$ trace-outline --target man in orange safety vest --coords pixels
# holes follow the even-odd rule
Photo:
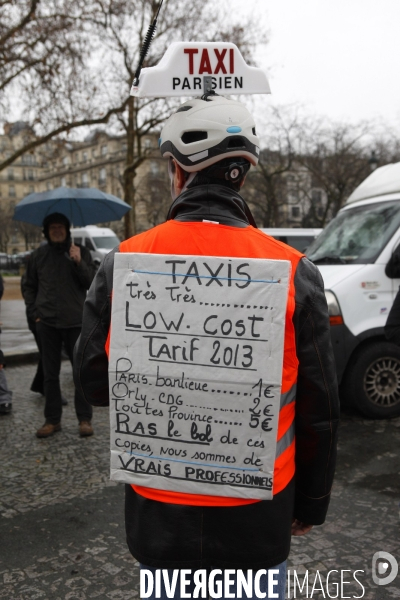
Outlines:
[[[222,578],[230,570],[254,570],[254,590],[267,592],[268,588],[277,594],[268,597],[285,598],[285,573],[291,535],[299,536],[308,533],[313,526],[324,523],[328,508],[335,465],[339,405],[334,360],[331,346],[329,320],[322,279],[317,268],[301,253],[259,231],[250,210],[239,192],[250,168],[258,163],[260,143],[252,116],[241,103],[211,93],[199,99],[188,100],[166,122],[160,137],[161,154],[168,159],[173,202],[165,223],[124,241],[105,258],[89,291],[85,305],[82,332],[76,348],[75,383],[88,402],[96,406],[107,406],[109,402],[107,342],[109,338],[114,257],[118,253],[208,256],[289,261],[290,271],[284,330],[282,381],[276,436],[275,462],[273,466],[273,495],[270,500],[195,493],[134,484],[126,484],[126,530],[129,549],[149,576],[160,569],[191,569],[194,574],[200,569],[219,569]],[[188,585],[193,587],[199,581],[193,576]],[[167,596],[181,598],[177,585],[176,594]],[[164,585],[160,597],[167,597]],[[246,597],[260,597],[251,591]]]

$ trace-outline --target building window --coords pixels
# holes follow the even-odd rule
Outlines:
[[[15,187],[14,185],[10,185],[9,188],[9,196],[11,197],[15,197],[16,195],[15,191]]]
[[[82,187],[89,187],[89,178],[88,173],[83,173],[82,176]]]
[[[28,169],[28,180],[34,180],[34,174],[32,169]]]
[[[101,148],[101,155],[103,156],[107,155],[108,151],[108,147],[107,145],[103,145]]]
[[[99,184],[101,185],[106,183],[106,170],[105,168],[101,168],[99,172]]]
[[[312,202],[316,204],[318,204],[322,202],[322,192],[319,190],[312,190]]]
[[[68,156],[64,156],[62,160],[63,165],[66,166],[68,165],[69,161]]]
[[[52,189],[52,186],[50,182],[47,182],[46,186],[48,191]]]
[[[34,156],[30,154],[25,154],[27,155],[23,155],[21,159],[22,164],[29,165],[33,165],[34,163]]]
[[[324,210],[322,206],[319,206],[317,209],[317,216],[319,217],[323,217],[324,215]]]
[[[8,168],[8,180],[14,180],[14,172],[13,168]]]
[[[29,188],[29,193],[34,193],[35,190],[33,185],[30,185]]]
[[[291,207],[292,217],[297,218],[300,216],[300,207],[296,206],[293,206]]]
[[[82,161],[85,162],[87,161],[88,157],[88,155],[86,151],[85,150],[82,154]]]
[[[75,162],[79,162],[79,153],[76,153],[75,156]]]
[[[150,138],[145,138],[144,141],[144,147],[147,149],[151,148],[152,145],[151,140]]]
[[[96,150],[94,147],[91,151],[92,157],[95,157],[96,155]]]
[[[61,187],[66,187],[66,179],[67,178],[63,177],[61,179]]]

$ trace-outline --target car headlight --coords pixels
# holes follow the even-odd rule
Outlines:
[[[328,307],[329,320],[331,325],[341,325],[344,323],[343,318],[338,300],[333,292],[329,290],[325,290],[325,295]]]

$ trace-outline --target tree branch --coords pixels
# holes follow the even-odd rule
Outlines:
[[[72,129],[85,126],[102,124],[103,123],[107,123],[111,116],[123,111],[127,105],[128,99],[126,99],[119,107],[110,109],[104,116],[96,119],[90,119],[86,118],[62,125],[45,135],[37,137],[36,139],[26,144],[17,150],[7,159],[0,163],[0,172],[15,161],[18,158],[24,154],[45,143],[57,136],[63,133],[68,132]]]

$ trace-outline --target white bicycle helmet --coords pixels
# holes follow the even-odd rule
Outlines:
[[[162,157],[173,157],[184,170],[191,173],[200,171],[226,158],[241,157],[246,158],[253,166],[257,165],[259,157],[259,139],[256,134],[255,121],[243,103],[213,94],[205,99],[193,99],[183,104],[167,121],[161,133],[159,144]]]

